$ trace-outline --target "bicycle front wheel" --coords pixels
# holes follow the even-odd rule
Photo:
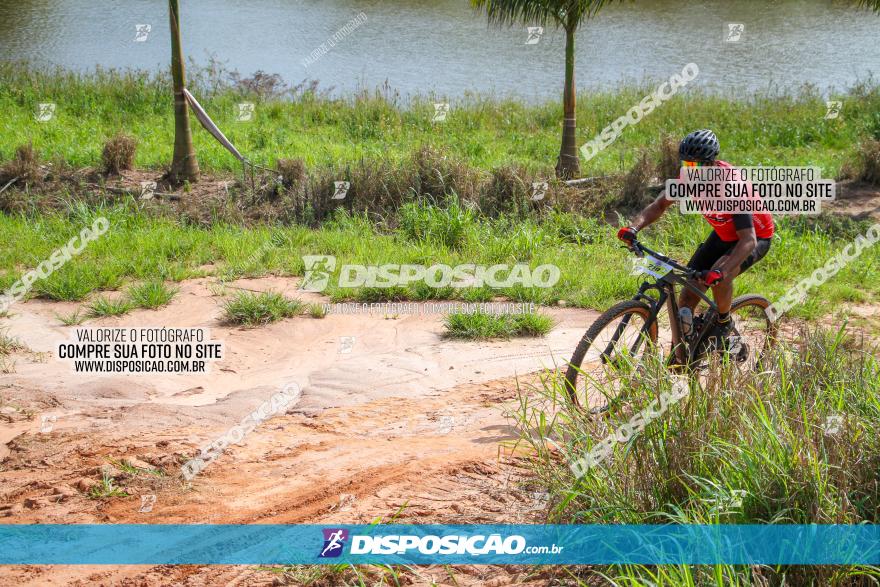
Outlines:
[[[644,353],[655,345],[658,331],[657,321],[651,317],[651,310],[645,303],[635,300],[629,300],[617,304],[601,315],[589,328],[579,343],[568,365],[565,384],[569,398],[577,405],[588,407],[594,412],[602,411],[621,394],[617,375],[623,368],[637,364]]]

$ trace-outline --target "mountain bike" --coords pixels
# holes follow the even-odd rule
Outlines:
[[[622,369],[637,366],[647,352],[657,352],[662,345],[658,345],[659,317],[664,308],[668,311],[670,353],[665,365],[672,370],[698,372],[706,368],[713,354],[717,353],[747,368],[759,366],[775,336],[775,325],[766,311],[771,302],[758,295],[744,295],[733,299],[731,313],[735,327],[726,346],[712,334],[718,315],[717,304],[694,284],[700,272],[680,264],[667,256],[653,250],[634,240],[630,249],[641,260],[635,264],[638,273],[648,276],[632,299],[617,303],[598,318],[588,329],[577,346],[566,370],[565,385],[569,397],[575,404],[590,408],[593,413],[604,411],[625,397],[625,392],[616,381]],[[698,296],[702,302],[694,312],[678,308],[678,288],[686,288]]]

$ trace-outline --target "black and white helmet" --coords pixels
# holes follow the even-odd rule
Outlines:
[[[710,162],[715,160],[720,151],[719,143],[715,134],[711,130],[706,129],[695,131],[687,135],[681,142],[679,146],[679,157],[681,160]]]

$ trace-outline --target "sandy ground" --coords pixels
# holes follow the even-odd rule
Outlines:
[[[70,313],[77,305],[34,300],[17,306],[3,325],[28,348],[13,355],[14,372],[0,375],[0,523],[368,523],[378,518],[406,523],[540,522],[546,497],[532,487],[518,459],[506,410],[515,398],[517,385],[531,385],[540,369],[564,362],[597,313],[565,308],[547,310],[559,323],[547,337],[482,343],[444,340],[441,315],[329,315],[322,319],[298,317],[255,330],[221,325],[219,290],[213,279],[186,281],[174,302],[160,311],[136,311],[117,319],[90,320],[86,326],[141,326],[208,327],[225,346],[225,356],[207,375],[91,376],[74,374],[71,364],[55,357],[56,343],[71,336],[72,328],[61,326],[55,315]],[[31,566],[0,568],[0,585],[119,585],[138,586],[278,585],[279,574],[255,567],[143,566],[115,567]],[[188,485],[179,476],[180,466],[202,446],[218,438],[289,382],[303,389],[295,405],[259,425],[240,445],[232,445]],[[407,584],[474,585],[547,584],[546,577],[527,575],[523,568],[476,567],[420,568],[406,576]],[[840,197],[828,209],[851,216],[880,219],[876,190],[844,185]],[[257,291],[273,289],[313,302],[327,301],[316,295],[299,292],[294,279],[241,280],[227,286]],[[106,471],[114,475],[129,496],[92,500],[87,493]],[[854,305],[847,313],[876,327],[877,307]],[[125,459],[163,473],[130,475],[111,464]]]
[[[547,310],[559,323],[547,337],[482,343],[444,340],[441,315],[329,315],[322,319],[299,317],[251,330],[221,325],[218,286],[208,279],[185,282],[176,300],[160,311],[138,310],[121,318],[90,320],[85,326],[160,326],[212,328],[212,337],[224,343],[226,356],[206,375],[92,376],[73,373],[72,365],[55,357],[56,343],[71,336],[72,328],[60,325],[54,314],[69,312],[75,305],[34,301],[17,305],[6,325],[30,350],[15,353],[15,371],[0,378],[0,523],[368,523],[379,517],[407,523],[539,522],[546,497],[531,488],[517,458],[505,409],[516,396],[516,385],[528,385],[541,369],[565,361],[596,312],[563,308]],[[277,579],[276,572],[248,567],[40,567],[6,567],[0,570],[0,585],[268,585]],[[291,381],[303,389],[296,404],[261,424],[186,485],[179,476],[180,465],[200,448],[242,421],[247,414]],[[109,469],[130,496],[90,500],[87,490],[115,463],[127,459],[166,473],[132,475]],[[516,568],[456,567],[456,584],[523,584],[526,580]],[[255,290],[273,289],[313,301],[322,301],[297,291],[295,279],[240,280],[229,286]],[[414,584],[453,584],[445,569],[421,568]],[[156,496],[151,511],[141,511],[148,496]]]

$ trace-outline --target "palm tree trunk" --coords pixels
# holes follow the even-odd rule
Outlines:
[[[183,92],[185,85],[185,70],[181,43],[179,9],[179,0],[169,0],[169,10],[172,54],[171,65],[173,84],[175,120],[175,139],[173,157],[169,177],[172,182],[178,183],[184,180],[197,181],[199,174],[199,168],[193,145],[188,113],[188,108]]]
[[[566,35],[565,58],[566,58],[563,103],[564,117],[561,149],[556,168],[557,178],[568,179],[576,176],[580,173],[576,137],[576,98],[574,77],[575,59],[574,52],[576,25],[567,25],[565,29]]]

